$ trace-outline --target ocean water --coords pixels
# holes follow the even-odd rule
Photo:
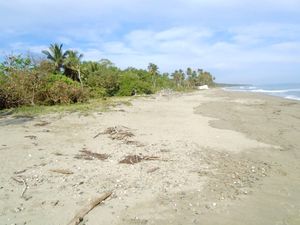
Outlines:
[[[300,101],[300,84],[274,84],[270,85],[251,85],[235,86],[223,88],[226,90],[233,91],[253,92],[256,93],[262,93],[275,96],[281,97],[283,98],[296,100]]]

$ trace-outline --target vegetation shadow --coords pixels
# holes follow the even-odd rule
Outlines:
[[[17,125],[23,124],[27,122],[31,121],[35,118],[32,116],[16,116],[12,118],[4,118],[1,120],[0,121],[0,126]],[[0,114],[1,117],[4,115]]]

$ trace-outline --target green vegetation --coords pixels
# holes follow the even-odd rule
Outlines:
[[[131,105],[131,100],[134,98],[125,96],[123,97],[114,96],[109,98],[94,99],[90,99],[86,102],[74,104],[61,104],[48,106],[46,105],[24,106],[14,108],[4,109],[0,111],[0,116],[11,115],[24,117],[31,116],[41,115],[51,113],[79,112],[83,114],[83,115],[87,115],[91,112],[97,111],[98,112],[105,112],[110,110],[114,107],[120,105]]]
[[[0,64],[0,109],[4,109],[20,107],[21,111],[27,110],[28,106],[38,105],[40,109],[46,110],[46,106],[77,103],[77,107],[91,107],[84,102],[106,97],[119,96],[148,95],[164,89],[170,89],[178,91],[185,91],[194,89],[200,85],[214,86],[214,78],[211,74],[200,69],[194,70],[187,68],[186,73],[182,70],[176,70],[171,76],[167,73],[161,74],[157,65],[150,63],[146,70],[130,67],[124,70],[117,67],[107,59],[103,59],[99,61],[82,61],[83,55],[76,51],[72,50],[63,51],[63,44],[51,44],[49,49],[41,52],[45,55],[45,59],[36,59],[32,57],[25,57],[21,55],[14,55],[6,57]]]

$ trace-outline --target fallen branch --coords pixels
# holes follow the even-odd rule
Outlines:
[[[149,173],[156,172],[154,171],[161,169],[159,167],[155,167],[150,169],[146,172]]]
[[[15,171],[14,174],[19,174],[23,173],[27,171],[27,169],[23,169],[25,170]]]
[[[36,126],[45,126],[51,123],[46,121],[42,121],[33,125]]]
[[[23,137],[28,138],[32,140],[36,140],[37,138],[37,136],[33,135],[28,135]]]
[[[50,169],[49,171],[62,174],[68,175],[73,174],[73,172],[67,169]]]
[[[12,179],[19,183],[22,183],[24,186],[24,188],[21,195],[21,198],[25,198],[24,195],[28,188],[27,182],[26,181],[23,177],[19,176],[16,178],[16,177],[12,177]],[[17,179],[18,178],[22,179],[21,180]]]
[[[119,163],[128,164],[135,164],[140,162],[144,160],[159,160],[160,158],[156,156],[150,156],[134,155],[127,155],[123,160],[119,161]]]
[[[84,148],[84,149],[79,152],[82,152],[82,154],[78,154],[73,157],[79,159],[92,160],[96,158],[100,160],[105,160],[109,158],[109,155],[107,154],[102,154],[89,151]]]
[[[112,192],[107,192],[98,198],[94,199],[91,203],[79,211],[75,216],[68,224],[69,225],[77,225],[82,222],[85,215],[86,215],[98,205],[108,198],[112,195]]]
[[[93,137],[94,139],[101,135],[103,133],[101,132],[99,133]]]

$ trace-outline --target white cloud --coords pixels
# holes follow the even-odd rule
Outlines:
[[[289,40],[300,39],[300,28],[298,25],[292,24],[270,23],[259,23],[257,24],[256,24],[245,26],[246,25],[233,28],[231,30],[234,34],[234,40],[242,44],[258,44],[262,42],[267,42],[285,40]]]
[[[103,58],[108,58],[124,68],[129,65],[146,68],[148,62],[153,62],[159,65],[162,71],[170,71],[177,68],[192,67],[203,67],[216,73],[217,77],[227,77],[228,73],[237,75],[251,71],[257,75],[246,79],[254,79],[262,75],[263,71],[271,71],[278,74],[296,68],[294,74],[299,73],[300,43],[300,0],[294,0],[226,0],[211,0],[207,1],[197,0],[174,0],[170,1],[152,0],[82,0],[14,0],[14,1],[0,1],[0,20],[4,22],[0,23],[0,49],[8,52],[12,51],[29,50],[33,52],[39,52],[52,42],[63,42],[66,48],[75,48],[84,53],[86,59],[97,60]],[[270,68],[272,63],[274,68]]]
[[[40,54],[42,50],[44,50],[48,48],[48,46],[44,45],[31,45],[27,43],[19,42],[15,42],[17,43],[13,43],[10,45],[10,49],[12,53],[17,53],[15,54],[21,53],[25,53],[23,52],[29,53]]]

